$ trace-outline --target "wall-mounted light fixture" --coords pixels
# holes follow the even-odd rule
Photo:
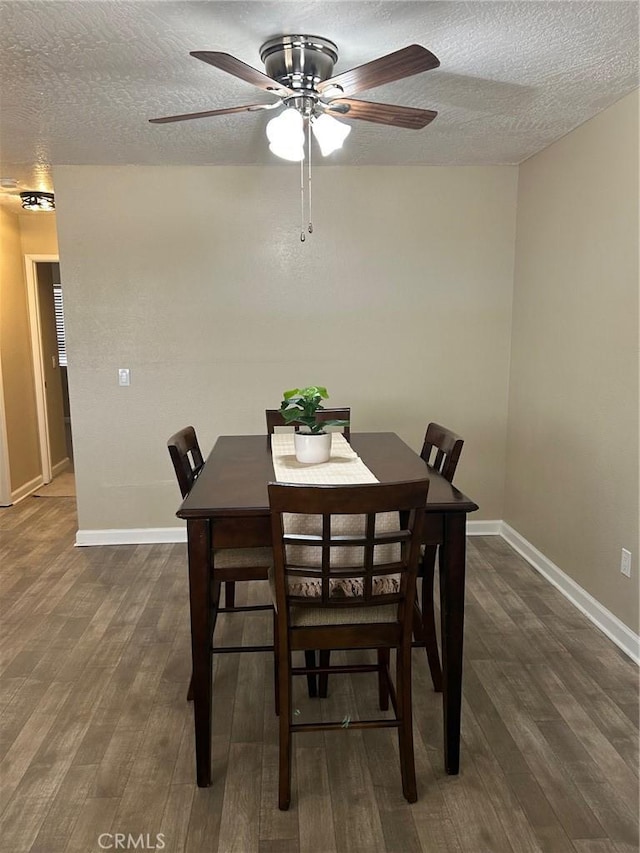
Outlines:
[[[26,191],[20,193],[21,202],[24,209],[35,211],[51,211],[55,210],[55,202],[53,193],[37,191]]]

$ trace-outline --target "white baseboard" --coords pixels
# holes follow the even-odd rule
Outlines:
[[[503,522],[499,520],[491,520],[481,521],[467,520],[466,525],[466,532],[468,536],[500,535],[501,529]]]
[[[15,504],[37,491],[43,484],[43,480],[42,475],[39,475],[28,482],[24,484],[16,490],[11,493],[11,498],[12,504]]]
[[[186,526],[171,528],[147,528],[79,530],[76,535],[76,546],[87,546],[133,544],[146,544],[179,543],[187,541]],[[502,521],[467,521],[467,535],[496,535],[500,533]]]
[[[466,522],[468,536],[499,535],[537,571],[558,590],[594,624],[636,663],[640,665],[640,637],[637,635],[515,530],[506,523],[500,520],[470,521]],[[99,530],[79,530],[76,535],[76,546],[121,545],[183,543],[187,541],[186,527],[107,529]],[[35,491],[41,483],[40,479],[30,491]]]
[[[65,471],[70,467],[70,460],[67,456],[65,458],[52,467],[52,478]]]
[[[529,542],[505,522],[502,522],[500,533],[507,543],[530,563],[532,567],[554,586],[579,610],[636,663],[640,665],[640,637],[630,629]]]
[[[119,529],[77,530],[75,546],[124,545],[181,543],[187,541],[186,526],[171,528],[143,528]]]
[[[11,493],[11,505],[15,504],[27,497],[33,494],[44,485],[44,480],[41,474],[40,474]],[[52,468],[52,477],[54,477],[70,467],[70,459],[67,457]]]

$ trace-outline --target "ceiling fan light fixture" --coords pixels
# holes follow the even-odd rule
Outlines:
[[[51,211],[55,210],[55,202],[53,193],[37,191],[26,191],[20,193],[21,202],[23,209],[35,211]]]
[[[313,118],[311,124],[313,133],[319,145],[322,155],[326,157],[342,147],[345,140],[351,131],[351,126],[337,120],[331,116],[323,114]]]
[[[286,143],[270,143],[269,148],[272,153],[278,157],[293,162],[298,162],[304,160],[304,150],[303,146],[294,145],[290,145]]]
[[[290,161],[301,161],[304,156],[304,143],[305,139],[303,115],[294,107],[289,107],[267,123],[266,134],[270,144],[270,150],[277,156]]]

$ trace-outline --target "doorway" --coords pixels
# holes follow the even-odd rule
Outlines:
[[[44,487],[35,494],[49,494],[45,490],[53,490],[55,480],[56,489],[63,485],[66,494],[75,494],[72,429],[68,390],[63,289],[57,257],[32,255],[25,258],[38,425]]]

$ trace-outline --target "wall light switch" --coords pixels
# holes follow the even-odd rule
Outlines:
[[[127,368],[120,368],[118,371],[118,378],[120,386],[130,386],[130,370]]]
[[[621,562],[620,569],[621,573],[627,577],[631,577],[631,558],[632,556],[630,551],[622,547],[621,554]]]

